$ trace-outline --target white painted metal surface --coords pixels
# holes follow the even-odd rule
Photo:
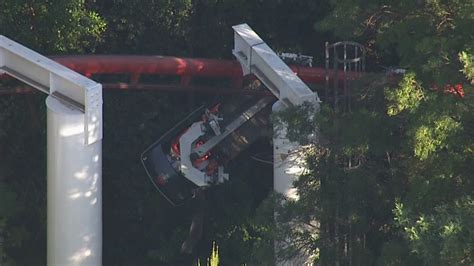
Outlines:
[[[208,186],[215,182],[222,183],[228,180],[229,178],[228,174],[224,172],[222,165],[218,167],[217,179],[207,175],[206,171],[202,170],[209,164],[209,160],[203,160],[201,163],[200,169],[196,168],[191,159],[191,155],[195,146],[196,141],[205,134],[204,130],[204,122],[194,122],[180,138],[180,169],[184,176],[195,184],[200,187]]]
[[[293,187],[293,182],[295,181],[307,170],[304,159],[299,152],[301,145],[294,142],[290,142],[286,136],[286,127],[276,128],[274,125],[273,151],[274,165],[273,163],[274,175],[274,191],[275,191],[284,195],[286,199],[297,200],[299,198],[297,189]],[[313,265],[313,256],[308,252],[301,250],[299,255],[289,260],[275,262],[275,265],[280,266],[295,266],[293,265],[309,266]],[[277,101],[272,107],[272,112],[278,112],[283,110],[287,107],[280,101]],[[277,251],[285,248],[292,239],[288,239],[285,241],[279,242],[275,242],[275,250]],[[275,212],[275,216],[279,215]]]
[[[102,124],[102,89],[101,85],[17,43],[5,37],[0,35],[0,73],[6,73],[20,80],[49,95],[46,100],[47,110],[47,265],[86,265],[97,266],[102,264]]]
[[[89,145],[85,144],[84,117],[83,113],[67,106],[51,96],[46,98],[47,112],[47,148],[48,152],[47,159],[47,229],[48,235],[47,242],[47,259],[48,265],[101,265],[102,261],[102,193],[101,168],[102,161],[101,140]]]
[[[309,102],[314,105],[319,111],[319,98],[316,93],[312,92],[309,88],[252,29],[246,24],[241,24],[233,27],[234,31],[234,48],[233,53],[241,64],[244,74],[252,73],[280,100],[273,105],[272,112],[282,111],[287,107],[293,105],[300,105],[305,102]],[[302,146],[297,143],[290,142],[286,136],[286,130],[284,129],[280,132],[274,132],[274,137],[273,141],[274,149],[274,190],[282,194],[288,199],[298,200],[297,190],[293,186],[293,182],[302,174],[305,169],[301,157],[294,153]],[[279,261],[274,264],[279,266],[304,265],[312,265],[312,260],[311,255],[303,251],[300,255],[291,260],[285,261]],[[275,245],[276,252],[287,244],[278,241]]]
[[[290,142],[286,136],[286,128],[282,127],[278,132],[275,126],[274,128],[273,149],[274,167],[274,191],[284,194],[287,199],[297,200],[298,198],[297,190],[293,186],[293,182],[297,180],[305,170],[304,162],[298,156],[297,152],[300,145],[294,142]],[[284,110],[285,106],[281,101],[277,101],[272,107],[272,112],[278,112]]]
[[[199,170],[194,167],[192,162],[190,158],[194,142],[201,136],[205,134],[202,129],[203,125],[203,122],[194,122],[180,138],[180,145],[181,163],[180,167],[181,171],[185,177],[200,187],[209,185],[210,178],[204,172]]]
[[[84,134],[86,144],[91,144],[102,139],[102,85],[95,82],[59,64],[48,58],[41,55],[30,49],[25,47],[20,44],[0,35],[0,70],[28,84],[45,93],[61,99],[63,103],[73,106],[84,113],[84,125],[86,134]]]
[[[309,88],[281,59],[247,24],[233,25],[234,33],[234,45],[233,54],[241,64],[244,74],[252,73],[277,97],[286,105],[299,105],[306,101],[311,102],[320,102],[317,94],[313,92]]]

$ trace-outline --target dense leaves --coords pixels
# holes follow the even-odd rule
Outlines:
[[[91,52],[102,39],[101,35],[104,31],[106,27],[106,22],[101,18],[97,12],[85,8],[86,4],[84,0],[67,1],[56,0],[48,1],[4,0],[0,2],[0,32],[5,35],[29,47],[33,47],[39,52],[48,54],[55,53]]]
[[[141,151],[181,117],[199,104],[214,99],[204,95],[156,94],[149,92],[109,92],[105,93],[103,159],[104,265],[186,265],[210,257],[213,240],[219,245],[219,262],[223,265],[274,265],[273,238],[291,236],[294,241],[282,255],[291,256],[300,248],[312,250],[321,264],[368,265],[443,265],[472,264],[473,222],[474,122],[473,101],[474,5],[468,0],[387,1],[296,1],[286,0],[239,1],[166,0],[148,1],[56,0],[24,1],[0,0],[0,32],[40,52],[50,54],[67,53],[148,54],[219,58],[232,58],[232,25],[247,22],[277,51],[299,52],[315,56],[315,65],[322,65],[324,42],[343,39],[363,42],[369,53],[369,68],[379,72],[384,66],[398,66],[408,69],[407,74],[394,83],[392,77],[379,74],[368,74],[354,86],[353,112],[339,112],[324,104],[317,115],[304,116],[316,112],[308,106],[289,110],[279,119],[289,123],[289,138],[307,141],[306,136],[319,137],[319,141],[307,154],[308,172],[294,184],[299,188],[300,201],[289,201],[286,208],[278,210],[283,225],[303,224],[301,227],[285,226],[277,230],[272,226],[275,197],[271,196],[272,167],[249,159],[255,154],[272,150],[269,140],[261,140],[229,165],[233,178],[231,182],[209,191],[206,197],[206,216],[202,240],[193,254],[186,257],[178,252],[188,230],[192,205],[173,210],[148,182],[138,159]],[[0,264],[26,265],[45,264],[46,226],[45,113],[42,94],[0,97]]]
[[[303,176],[295,183],[300,193],[300,201],[288,202],[286,210],[294,212],[282,221],[317,225],[306,228],[305,234],[297,235],[298,231],[288,227],[282,237],[290,235],[306,243],[304,247],[317,253],[319,262],[325,265],[337,262],[345,264],[444,265],[469,265],[473,263],[472,230],[473,207],[472,194],[474,190],[472,181],[473,139],[472,48],[474,32],[472,27],[474,7],[471,1],[394,1],[384,4],[374,1],[334,1],[332,14],[317,26],[333,30],[339,36],[356,38],[366,44],[372,57],[380,62],[398,62],[409,71],[394,85],[390,77],[366,75],[370,82],[362,81],[355,85],[354,109],[348,113],[339,113],[323,107],[319,114],[296,119],[292,116],[283,115],[293,132],[305,133],[309,129],[318,126],[323,142],[315,143],[314,150],[307,154],[308,174]],[[301,248],[296,245],[289,248]]]

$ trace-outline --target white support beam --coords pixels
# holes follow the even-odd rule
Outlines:
[[[299,200],[298,190],[292,185],[301,175],[307,172],[307,168],[304,156],[300,153],[302,146],[298,143],[292,142],[288,139],[287,134],[288,126],[286,124],[278,126],[274,125],[273,150],[273,181],[274,191],[283,195],[287,199],[296,201]],[[296,256],[290,259],[282,260],[279,257],[275,262],[275,266],[291,266],[295,265],[312,266],[316,255],[306,249],[301,249]],[[275,253],[288,247],[294,239],[289,238],[282,241],[277,241],[274,243]],[[277,101],[272,107],[272,112],[277,113],[287,108],[281,101]],[[293,223],[294,230],[298,230],[306,225]],[[278,217],[278,213],[274,212],[275,217]],[[276,227],[281,226],[277,222]],[[282,204],[282,202],[276,204]]]
[[[4,36],[0,35],[0,72],[4,72],[59,100],[72,108],[80,111],[85,114],[84,128],[85,136],[85,142],[87,145],[92,144],[102,139],[103,134],[102,129],[102,85],[95,82],[67,68]]]
[[[47,265],[52,266],[98,266],[102,265],[102,145],[101,140],[87,146],[84,142],[84,114],[65,105],[58,99],[48,96],[46,100],[47,110]]]
[[[0,72],[4,72],[24,82],[49,95],[46,100],[47,112],[47,264],[51,266],[74,265],[100,266],[102,262],[102,129],[102,89],[101,85],[27,48],[5,37],[0,35]]]
[[[234,35],[234,45],[233,54],[241,64],[244,74],[252,73],[277,97],[287,105],[299,105],[306,101],[317,104],[319,101],[317,94],[312,91],[281,59],[247,24],[233,25]]]
[[[247,24],[233,26],[234,32],[234,46],[233,53],[240,63],[244,74],[254,74],[279,100],[272,107],[272,112],[279,112],[292,105],[300,105],[306,102],[314,105],[319,111],[319,96],[309,88],[280,58]],[[284,129],[278,132],[278,128],[274,128],[274,136],[273,140],[274,152],[274,190],[279,193],[283,194],[287,199],[298,200],[298,193],[293,184],[306,169],[302,159],[295,154],[301,147],[300,143],[290,142],[286,135],[286,125],[284,125]],[[274,264],[278,266],[301,265],[313,265],[313,255],[303,249],[295,258],[284,261],[276,260]],[[275,242],[275,252],[277,253],[288,245],[286,241]],[[300,225],[294,225],[296,229]],[[275,213],[276,218],[279,213]],[[291,239],[286,240],[291,242]]]

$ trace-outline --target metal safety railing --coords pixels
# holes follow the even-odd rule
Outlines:
[[[334,110],[351,111],[352,87],[353,81],[361,77],[365,70],[365,62],[366,50],[361,44],[349,41],[343,41],[330,44],[326,41],[325,48],[325,98],[327,102],[333,104]]]

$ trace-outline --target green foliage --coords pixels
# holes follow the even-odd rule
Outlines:
[[[212,251],[210,258],[208,260],[208,266],[218,266],[219,264],[219,259],[218,246],[217,246],[214,241]]]
[[[95,1],[92,5],[107,21],[108,26],[106,31],[102,35],[104,41],[99,50],[105,53],[120,54],[150,54],[173,55],[181,55],[186,51],[187,47],[186,40],[188,32],[188,26],[189,20],[192,10],[191,0],[180,0],[176,1],[168,0],[149,1],[129,0],[118,0],[116,1]]]
[[[297,107],[296,106],[287,108],[285,112],[281,112],[277,114],[273,114],[271,118],[276,127],[275,134],[279,134],[280,130],[284,128],[286,129],[286,135],[291,139],[295,140],[304,145],[312,140],[308,137],[312,134],[317,131],[317,125],[314,116],[309,116],[305,114],[312,113],[316,113],[315,107],[307,103],[306,103],[301,106]]]
[[[394,219],[387,224],[392,239],[386,237],[378,262],[401,264],[449,265],[472,264],[472,234],[472,201],[470,197],[473,192],[472,180],[473,134],[473,118],[472,85],[473,70],[471,53],[474,41],[474,4],[466,0],[434,1],[390,1],[383,3],[376,1],[332,1],[333,11],[317,26],[329,30],[334,30],[335,34],[345,39],[357,40],[366,44],[371,59],[379,64],[397,64],[409,70],[396,88],[377,85],[378,91],[384,87],[384,107],[376,109],[377,113],[385,110],[388,115],[384,124],[373,130],[385,129],[383,133],[375,137],[392,139],[396,145],[385,145],[387,156],[386,162],[368,157],[362,165],[373,164],[381,176],[402,185],[386,198],[392,202],[394,211]],[[320,123],[322,135],[330,140],[327,148],[334,158],[341,156],[332,143],[345,142],[324,131],[325,123]],[[316,177],[322,178],[326,172],[321,170],[320,163],[314,167]],[[466,93],[452,94],[448,88],[454,84]],[[351,129],[352,121],[346,121],[340,130]],[[333,169],[328,178],[334,179],[338,172]],[[351,172],[343,173],[344,180],[350,180]],[[412,254],[408,261],[396,260],[405,257]],[[389,163],[390,171],[380,172]],[[363,140],[367,137],[361,135],[355,137]],[[345,191],[333,193],[346,195]],[[374,120],[369,115],[366,120]],[[341,114],[337,117],[343,117],[348,114]],[[399,197],[398,203],[393,203]]]
[[[464,51],[459,54],[460,61],[463,63],[463,67],[462,71],[471,82],[472,85],[474,82],[474,56],[471,54],[467,52]]]
[[[409,73],[404,76],[397,89],[393,90],[388,89],[386,90],[387,100],[392,103],[388,107],[388,114],[392,116],[396,115],[405,110],[412,112],[417,108],[419,104],[423,99],[424,96],[422,88],[416,81],[416,77],[414,73]]]
[[[0,202],[2,203],[0,206],[0,263],[4,263],[7,259],[7,255],[5,249],[5,229],[9,220],[10,219],[17,214],[14,207],[16,196],[14,192],[6,183],[0,181]]]
[[[317,261],[322,264],[330,264],[337,261],[342,264],[353,263],[359,265],[372,264],[377,260],[384,242],[394,241],[390,212],[394,194],[399,193],[401,183],[391,177],[393,169],[389,163],[391,150],[396,145],[398,140],[390,135],[391,121],[379,110],[375,109],[376,97],[371,95],[371,103],[351,113],[341,115],[323,106],[321,113],[315,116],[323,141],[315,143],[315,148],[307,156],[308,173],[300,177],[294,185],[298,188],[299,200],[287,202],[283,209],[278,211],[281,227],[277,236],[281,239],[293,239],[293,243],[279,256],[290,257],[298,250],[303,248],[319,255]],[[352,251],[347,253],[345,247]],[[295,231],[295,224],[299,225]]]
[[[148,1],[141,1],[137,0],[127,1],[96,1],[90,5],[108,22],[106,31],[103,35],[104,41],[98,50],[103,53],[115,53],[152,54],[214,58],[232,58],[231,53],[233,38],[231,26],[245,22],[256,28],[259,33],[267,37],[271,44],[279,50],[298,52],[320,56],[325,43],[320,41],[322,36],[332,36],[327,33],[321,34],[314,29],[313,22],[317,20],[326,12],[328,7],[325,2],[281,0],[246,1],[242,0],[208,1],[194,1],[186,0],[172,1],[168,0]],[[298,27],[298,31],[293,30]]]
[[[472,95],[473,65],[473,4],[470,0],[431,1],[364,1],[360,0],[316,1],[267,0],[259,1],[193,1],[189,0],[117,1],[24,1],[0,0],[0,32],[43,53],[108,53],[153,54],[231,58],[232,25],[247,22],[278,51],[302,52],[321,58],[325,40],[334,40],[333,33],[339,38],[359,41],[365,44],[374,70],[385,64],[399,65],[410,70],[397,87],[387,84],[385,77],[367,75],[367,79],[355,88],[354,110],[350,113],[338,113],[325,104],[318,115],[307,106],[290,110],[280,118],[289,125],[289,136],[293,139],[308,142],[307,136],[321,136],[322,141],[308,155],[309,172],[296,182],[301,199],[278,211],[282,225],[305,224],[301,232],[284,225],[279,231],[272,227],[275,197],[266,198],[271,189],[272,169],[248,159],[254,154],[271,148],[263,141],[236,160],[240,163],[231,166],[234,178],[231,182],[208,192],[207,217],[202,241],[192,258],[183,258],[179,248],[188,231],[190,206],[172,210],[150,185],[138,160],[139,154],[182,115],[193,108],[193,104],[183,100],[183,95],[155,95],[151,93],[105,93],[103,159],[104,215],[104,265],[181,265],[208,256],[208,247],[214,239],[220,243],[219,262],[223,265],[273,265],[273,239],[290,236],[298,240],[283,256],[293,255],[296,249],[303,247],[319,253],[317,260],[323,264],[383,265],[472,264],[472,256],[474,144],[474,124]],[[0,264],[36,265],[45,263],[45,137],[44,98],[37,95],[4,97],[0,101]],[[450,84],[461,84],[466,94],[464,98],[431,89]],[[195,95],[194,102],[210,100]]]
[[[473,138],[471,132],[473,117],[472,102],[471,98],[458,99],[454,96],[430,91],[426,101],[421,104],[418,109],[407,117],[403,126],[407,128],[406,133],[413,140],[407,142],[408,151],[412,149],[414,158],[408,154],[405,160],[399,160],[407,166],[404,175],[408,177],[408,189],[404,196],[395,207],[395,215],[396,223],[402,230],[410,246],[411,251],[428,264],[450,265],[457,264],[472,264],[472,252],[471,237],[472,201],[470,197],[473,191],[471,170]]]
[[[268,143],[258,143],[247,151],[243,153],[226,169],[233,174],[231,182],[222,185],[211,190],[208,195],[209,205],[207,228],[203,243],[212,243],[213,239],[219,242],[219,260],[222,265],[239,265],[247,263],[251,265],[271,265],[273,252],[273,247],[271,227],[273,220],[273,209],[270,201],[264,200],[271,190],[272,178],[272,167],[265,165],[253,160],[249,160],[250,156],[269,149]],[[209,254],[207,249],[204,254]]]
[[[452,118],[448,116],[441,117],[430,125],[422,125],[416,129],[414,142],[415,144],[414,150],[414,154],[421,159],[427,159],[429,155],[445,146],[447,141],[449,137],[460,129],[461,125]]]
[[[474,213],[474,202],[470,196],[465,196],[451,203],[442,204],[435,207],[433,212],[429,214],[415,214],[401,202],[397,203],[394,210],[397,223],[405,233],[411,245],[411,251],[420,256],[425,263],[432,265],[436,264],[443,265],[472,264],[472,245],[474,239],[472,233]]]
[[[45,142],[44,113],[44,107],[35,108],[44,102],[44,98],[37,95],[22,95],[18,96],[3,96],[0,100],[0,119],[1,123],[0,134],[0,245],[0,263],[25,264],[42,263],[46,260],[45,246],[35,244],[45,242],[46,210],[46,204],[45,161],[46,157],[44,148]],[[21,116],[17,114],[26,114]]]
[[[472,57],[469,53],[472,44],[473,28],[466,25],[473,23],[473,4],[466,1],[429,1],[425,2],[395,1],[382,5],[375,1],[334,1],[332,14],[317,26],[334,30],[337,35],[365,42],[371,57],[380,62],[397,62],[409,69],[397,86],[390,85],[385,77],[366,75],[372,82],[362,81],[355,84],[352,113],[340,113],[323,106],[319,115],[304,107],[280,115],[283,122],[289,125],[289,138],[301,142],[303,135],[320,134],[320,142],[314,143],[316,148],[307,154],[309,173],[300,177],[296,184],[301,200],[287,203],[279,218],[283,224],[292,225],[280,228],[278,236],[282,239],[291,238],[297,240],[281,256],[288,256],[301,247],[319,253],[318,263],[325,264],[336,262],[362,265],[376,263],[384,265],[455,265],[472,263],[472,193],[473,127],[474,123],[472,89],[465,81],[472,81]],[[452,94],[447,88],[456,83],[466,94]],[[303,225],[295,231],[294,224]],[[394,209],[394,214],[387,210]]]
[[[104,53],[139,53],[189,56],[198,55],[231,57],[232,32],[230,26],[243,21],[242,16],[253,3],[188,1],[75,1],[0,1],[0,29],[2,33],[42,53],[88,53],[92,51]],[[149,93],[125,93],[105,92],[104,97],[103,185],[104,265],[127,265],[132,264],[177,265],[194,261],[196,256],[204,256],[209,251],[200,247],[191,258],[184,258],[178,250],[188,231],[191,205],[173,210],[152,187],[138,159],[141,152],[194,106],[215,97],[193,95],[188,102],[186,94],[168,95]],[[5,207],[6,216],[1,216],[2,225],[0,229],[1,264],[11,261],[20,265],[45,264],[46,233],[45,228],[46,210],[44,97],[36,96],[0,97],[0,185],[16,196],[15,200],[7,194],[1,195],[0,208]],[[273,249],[271,240],[264,237],[268,226],[255,220],[255,210],[271,189],[271,167],[265,167],[260,171],[249,170],[257,164],[249,159],[250,153],[241,158],[249,168],[244,170],[240,164],[233,172],[242,172],[241,181],[211,193],[211,206],[201,246],[213,239],[225,240],[219,260],[226,265],[239,261],[245,262]],[[314,31],[309,23],[305,29]],[[257,13],[245,17],[261,16]],[[264,5],[269,6],[273,4],[269,1]],[[16,86],[12,83],[5,86]]]
[[[359,87],[354,100],[354,107],[351,113],[339,113],[323,106],[319,114],[314,114],[305,106],[289,110],[279,116],[281,121],[295,128],[288,129],[295,133],[289,140],[301,141],[302,136],[308,136],[308,128],[319,128],[312,133],[320,135],[320,141],[312,143],[315,147],[306,154],[309,171],[293,184],[298,188],[299,200],[287,202],[283,209],[278,211],[281,226],[277,235],[279,239],[295,239],[293,243],[278,256],[291,258],[299,248],[319,253],[318,263],[324,264],[333,262],[363,264],[380,263],[384,265],[417,265],[421,263],[432,265],[470,264],[472,259],[472,193],[474,189],[472,183],[473,141],[472,128],[473,114],[471,97],[462,98],[422,87],[413,74],[407,74],[396,88],[377,80],[371,81],[379,86],[377,91],[369,91],[364,87]]]
[[[84,0],[69,0],[65,1],[57,0],[50,1],[46,0],[37,1],[15,0],[6,0],[0,2],[0,32],[8,37],[17,41],[42,53],[91,52],[101,40],[101,35],[106,28],[106,23],[97,12],[88,9]]]
[[[210,256],[207,260],[206,266],[218,266],[219,264],[219,258],[218,247],[215,242],[213,242],[212,251]],[[200,266],[201,264],[199,258],[197,261],[197,266]]]
[[[473,22],[474,6],[470,0],[459,0],[441,1],[437,0],[423,1],[415,1],[409,0],[380,2],[375,0],[366,1],[360,0],[355,1],[351,0],[336,1],[331,1],[334,10],[317,26],[325,30],[333,30],[337,36],[346,39],[357,40],[365,43],[369,51],[369,55],[375,62],[385,64],[398,64],[415,72],[421,80],[432,79],[439,83],[451,82],[462,78],[459,72],[458,53],[472,49],[474,35]]]

